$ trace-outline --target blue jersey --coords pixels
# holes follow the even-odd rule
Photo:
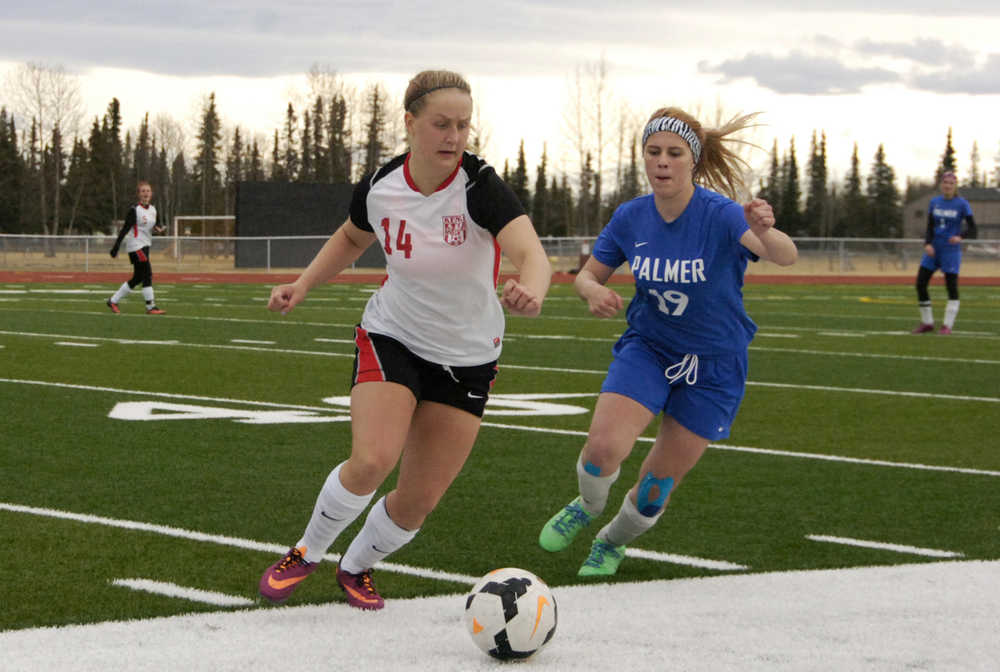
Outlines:
[[[639,197],[620,206],[595,241],[593,257],[613,269],[628,261],[636,284],[636,292],[627,310],[628,326],[653,346],[671,353],[686,353],[709,356],[745,351],[757,328],[745,311],[742,294],[743,278],[748,261],[758,258],[738,241],[749,228],[740,205],[725,197],[696,185],[694,195],[682,214],[674,222],[666,223],[655,208],[653,194]]]
[[[941,195],[937,195],[931,200],[929,206],[929,214],[933,221],[933,239],[932,243],[937,249],[947,245],[956,246],[948,242],[952,236],[961,236],[964,217],[973,215],[970,204],[964,198],[956,197],[948,199]]]

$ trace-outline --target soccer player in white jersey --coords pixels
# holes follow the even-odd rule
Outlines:
[[[496,371],[504,333],[504,308],[513,315],[538,316],[552,276],[549,261],[529,218],[514,193],[481,158],[465,152],[474,104],[467,81],[450,71],[422,71],[410,81],[404,97],[405,124],[410,150],[361,179],[354,191],[348,220],[334,233],[296,282],[273,288],[268,308],[285,314],[305,299],[310,289],[330,280],[376,242],[385,254],[387,278],[368,302],[355,333],[356,352],[351,393],[352,442],[350,457],[329,473],[301,539],[260,577],[259,594],[273,602],[284,602],[302,579],[312,573],[337,536],[363,512],[386,477],[399,464],[397,487],[373,504],[362,528],[342,556],[335,575],[350,605],[364,609],[380,609],[385,605],[372,580],[372,566],[411,540],[459,473],[473,446]],[[506,280],[498,301],[497,288],[501,250],[519,271],[519,278]]]
[[[115,315],[120,313],[119,302],[130,294],[135,287],[141,285],[146,307],[146,314],[161,314],[165,312],[155,305],[150,259],[151,235],[164,232],[164,228],[159,225],[157,209],[151,203],[153,193],[151,185],[145,181],[139,181],[137,188],[138,203],[130,207],[126,215],[124,223],[110,252],[111,258],[116,258],[123,240],[133,268],[133,276],[120,287],[105,303]]]
[[[757,329],[744,310],[742,294],[743,277],[748,261],[764,258],[785,266],[795,262],[798,250],[788,236],[774,228],[773,212],[766,202],[756,199],[743,208],[731,199],[744,189],[741,173],[746,164],[727,146],[730,134],[747,127],[754,115],[736,117],[719,129],[704,128],[694,117],[675,107],[656,110],[643,131],[642,144],[645,169],[652,192],[621,205],[596,240],[592,254],[575,279],[574,288],[595,316],[613,318],[623,306],[622,297],[605,285],[614,270],[625,262],[630,265],[637,289],[627,311],[627,328],[613,348],[613,359],[598,398],[588,435],[575,467],[580,495],[558,512],[542,528],[538,543],[548,551],[563,551],[583,528],[602,514],[620,466],[652,419],[662,414],[657,436],[618,512],[597,534],[579,571],[580,576],[605,576],[615,574],[629,544],[658,521],[673,491],[712,441],[727,437],[744,393],[748,367],[748,345]]]
[[[944,273],[948,297],[939,334],[946,335],[951,334],[959,309],[958,281],[961,262],[961,244],[963,240],[977,237],[977,230],[970,203],[957,195],[957,178],[953,172],[944,172],[940,182],[941,195],[935,197],[929,202],[924,252],[916,279],[916,286],[921,322],[911,333],[918,334],[934,331],[932,305],[928,289],[929,282],[934,272],[939,269]]]

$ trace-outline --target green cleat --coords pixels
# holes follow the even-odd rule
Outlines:
[[[578,533],[592,521],[593,517],[584,510],[581,505],[581,498],[578,496],[550,519],[541,530],[539,537],[539,544],[543,549],[553,552],[560,551],[568,547]]]
[[[589,556],[578,572],[578,576],[610,576],[616,573],[626,553],[626,545],[616,546],[599,539],[594,539]]]

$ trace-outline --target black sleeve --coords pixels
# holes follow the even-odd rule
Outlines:
[[[512,189],[498,176],[493,168],[477,157],[473,157],[474,161],[467,161],[466,166],[473,177],[467,188],[469,212],[475,222],[492,233],[494,237],[512,220],[526,213],[524,207]],[[466,154],[467,159],[472,155]]]
[[[977,228],[973,218],[972,214],[968,214],[965,218],[966,227],[961,234],[962,239],[973,239],[977,238]]]
[[[128,211],[123,225],[118,235],[113,248],[118,248],[127,233],[136,223],[136,217],[135,208],[131,207]]]
[[[933,241],[933,235],[934,221],[933,216],[929,211],[927,222],[927,226],[924,240],[925,244],[931,244]]]
[[[365,231],[373,232],[373,228],[368,220],[367,211],[367,198],[374,173],[368,173],[355,185],[352,196],[349,212],[350,219],[355,226]]]

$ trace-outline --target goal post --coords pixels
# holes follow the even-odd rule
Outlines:
[[[173,217],[172,230],[167,233],[173,238],[172,251],[175,259],[180,260],[184,254],[184,246],[181,241],[186,238],[193,238],[201,241],[201,252],[210,252],[209,256],[217,256],[212,252],[218,252],[219,256],[231,255],[235,236],[235,227],[236,219],[235,215],[178,215]],[[226,240],[208,241],[204,239],[220,238]]]

